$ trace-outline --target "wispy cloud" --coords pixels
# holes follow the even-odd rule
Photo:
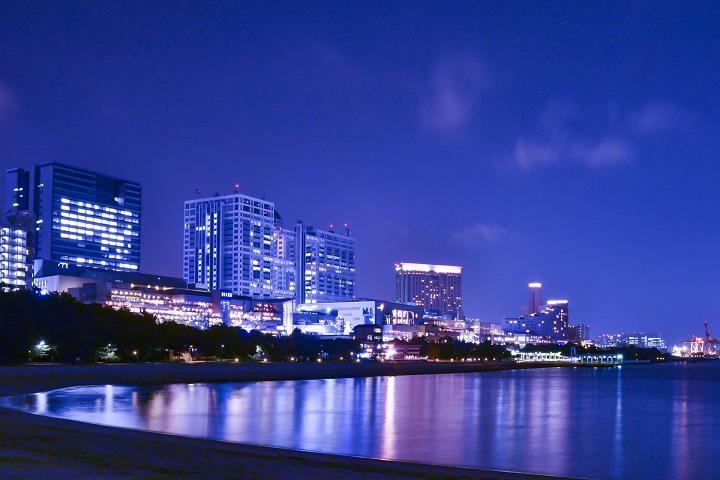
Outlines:
[[[10,87],[0,79],[0,125],[5,124],[9,121],[9,118],[12,113],[19,109],[19,100]]]
[[[501,226],[478,223],[463,230],[455,232],[452,236],[454,241],[467,246],[475,246],[479,244],[495,243],[499,243],[508,235],[508,231]]]
[[[462,54],[445,54],[433,68],[428,80],[419,89],[419,112],[422,125],[428,129],[445,132],[452,131],[467,124],[474,117],[481,92],[488,84],[489,76],[486,67],[474,56],[468,53]]]
[[[646,104],[636,109],[629,111],[626,117],[625,122],[627,129],[641,135],[649,135],[682,129],[691,125],[695,119],[693,115],[685,111],[672,103],[664,101],[654,101]]]
[[[513,152],[511,156],[514,165],[525,171],[557,164],[570,163],[580,164],[589,167],[601,167],[620,164],[632,161],[637,154],[638,148],[637,143],[643,137],[679,130],[692,122],[693,116],[672,103],[659,101],[648,103],[633,109],[622,110],[617,108],[597,109],[585,109],[566,100],[556,100],[548,103],[540,115],[533,131],[516,139]]]

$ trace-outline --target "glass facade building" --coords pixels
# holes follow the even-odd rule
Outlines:
[[[135,272],[139,271],[140,259],[141,187],[138,183],[111,177],[83,169],[55,163],[48,163],[35,166],[33,208],[36,219],[35,257],[80,266],[102,269]]]

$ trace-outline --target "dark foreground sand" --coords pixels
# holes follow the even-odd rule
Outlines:
[[[236,444],[106,427],[38,416],[0,408],[0,479],[128,479],[132,478],[215,479],[380,479],[516,479],[537,477],[509,473],[434,466],[301,452],[283,449]],[[142,385],[170,383],[307,379],[485,371],[513,368],[505,364],[424,363],[323,363],[269,363],[265,364],[196,363],[192,364],[169,364],[0,367],[0,397],[44,391],[75,385],[113,384]]]

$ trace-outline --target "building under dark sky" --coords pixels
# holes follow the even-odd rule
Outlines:
[[[139,183],[116,178],[81,168],[55,163],[46,163],[35,166],[33,180],[34,188],[32,202],[36,225],[35,238],[35,257],[65,263],[70,265],[111,270],[140,272],[141,216],[141,187]]]
[[[571,300],[574,321],[593,325],[593,332],[655,331],[676,342],[702,332],[702,320],[714,321],[720,289],[717,215],[720,141],[720,2],[571,2],[275,2],[55,2],[7,0],[0,5],[0,170],[55,161],[143,184],[142,270],[179,277],[183,275],[183,203],[202,192],[230,194],[237,183],[242,194],[273,199],[286,219],[309,219],[318,229],[349,222],[357,243],[357,296],[389,299],[394,295],[393,264],[404,258],[428,264],[463,266],[463,309],[468,316],[495,323],[516,310],[530,280],[553,286],[542,293]]]

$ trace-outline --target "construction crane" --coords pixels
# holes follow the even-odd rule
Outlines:
[[[705,334],[704,338],[693,335],[691,340],[686,340],[681,343],[690,345],[690,351],[688,356],[696,358],[718,358],[720,355],[720,340],[711,336],[708,327],[708,323],[704,321]]]
[[[707,352],[706,354],[715,356],[718,355],[718,350],[717,346],[720,342],[719,340],[711,336],[708,327],[708,323],[704,322],[705,331],[705,335],[707,346]]]

